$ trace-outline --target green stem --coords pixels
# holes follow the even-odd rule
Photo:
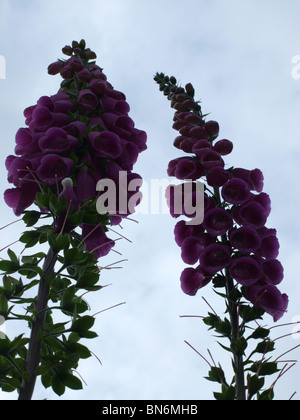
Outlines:
[[[239,337],[240,331],[238,315],[238,307],[237,303],[229,298],[230,294],[234,291],[234,286],[233,281],[228,272],[226,272],[227,281],[226,285],[226,289],[229,309],[231,321],[231,342],[236,343]],[[246,398],[245,377],[244,370],[243,356],[238,355],[233,352],[235,371],[236,393],[236,400],[241,400],[245,402]]]
[[[37,375],[36,371],[39,365],[42,341],[40,335],[43,330],[46,316],[46,312],[50,289],[49,278],[54,272],[54,267],[57,260],[57,255],[53,254],[52,250],[50,249],[45,259],[43,268],[44,274],[40,281],[37,299],[35,305],[35,312],[38,314],[32,323],[31,332],[26,362],[25,365],[27,376],[23,381],[19,394],[19,400],[31,400],[35,385]]]
[[[228,269],[226,269],[226,285],[227,303],[229,310],[230,314],[231,328],[231,344],[236,343],[240,335],[240,331],[238,311],[238,306],[237,302],[230,297],[230,296],[234,290],[234,283]],[[236,392],[236,400],[246,400],[245,376],[244,369],[243,357],[238,355],[234,353],[234,362],[235,370]],[[217,200],[219,206],[221,206],[221,198],[219,188],[214,188],[214,195]],[[222,243],[226,245],[228,242],[226,234],[222,238]]]

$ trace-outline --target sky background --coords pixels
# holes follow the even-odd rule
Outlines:
[[[176,76],[182,83],[192,82],[204,113],[211,112],[210,118],[218,121],[221,127],[220,138],[227,138],[234,142],[234,152],[226,158],[226,164],[249,169],[260,168],[265,175],[265,189],[272,199],[272,210],[267,226],[276,228],[281,246],[279,258],[285,269],[285,278],[279,289],[290,296],[289,310],[280,323],[300,320],[299,240],[300,234],[299,210],[300,200],[300,80],[292,77],[293,57],[300,54],[300,3],[296,0],[147,0],[51,0],[0,0],[0,53],[6,60],[6,79],[0,81],[0,198],[8,185],[4,163],[6,156],[13,153],[15,132],[24,125],[23,109],[36,103],[39,97],[56,93],[62,78],[47,75],[47,66],[58,58],[62,58],[61,48],[75,40],[85,39],[88,47],[97,53],[97,64],[101,66],[113,86],[126,94],[136,126],[148,133],[148,150],[141,155],[134,169],[146,180],[166,178],[168,161],[182,154],[172,146],[177,133],[172,128],[173,110],[152,79],[156,71]],[[198,400],[213,399],[212,392],[218,390],[218,385],[204,380],[209,368],[204,361],[185,344],[185,339],[207,358],[207,348],[225,369],[231,373],[229,357],[220,348],[199,318],[179,318],[180,315],[206,315],[209,309],[202,298],[203,295],[221,316],[224,310],[223,301],[214,294],[209,285],[194,297],[183,295],[179,283],[180,273],[185,268],[173,236],[175,221],[168,215],[135,215],[137,223],[126,221],[122,233],[134,242],[119,241],[116,248],[123,257],[111,252],[100,264],[104,266],[126,258],[120,270],[103,270],[102,283],[111,285],[88,297],[92,314],[122,302],[127,304],[99,314],[94,327],[99,337],[85,344],[102,360],[102,367],[95,357],[80,362],[78,370],[86,383],[81,391],[67,391],[61,399],[194,399]],[[300,365],[297,365],[278,382],[275,393],[277,399],[287,399],[297,390],[296,399],[300,399]],[[24,227],[20,222],[0,232],[0,249],[17,239]],[[300,337],[291,336],[278,341],[277,356],[300,343]],[[0,202],[1,226],[17,219],[1,198]],[[38,381],[34,399],[59,398],[50,390],[45,390]],[[17,330],[28,333],[27,325],[17,326],[6,324],[6,333],[12,338]],[[272,330],[275,337],[292,332],[292,325]],[[0,399],[16,399],[16,394],[0,393]],[[289,357],[299,359],[300,350],[296,349]],[[264,320],[269,326],[274,324],[268,314]],[[21,249],[17,243],[13,248],[16,252]]]

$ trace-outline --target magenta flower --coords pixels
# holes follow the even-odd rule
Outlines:
[[[247,225],[253,226],[255,228],[260,228],[264,226],[267,220],[267,214],[263,206],[257,202],[255,201],[249,201],[249,202],[243,205],[239,210],[239,216],[242,223],[242,224]]]
[[[204,228],[200,225],[188,225],[183,221],[179,221],[176,225],[174,231],[175,236],[175,240],[179,247],[180,246],[181,246],[184,240],[190,237],[197,237],[201,236],[204,232]]]
[[[233,226],[233,220],[231,216],[228,212],[223,209],[219,208],[215,208],[208,211],[205,215],[203,226],[211,236],[221,236],[228,232]]]
[[[209,185],[215,188],[222,187],[229,179],[230,175],[223,167],[219,166],[213,168],[208,171],[206,177],[208,185]]]
[[[82,234],[83,240],[86,246],[86,250],[89,252],[94,253],[96,259],[100,258],[107,255],[114,246],[116,242],[107,237],[102,226],[95,227],[95,226],[84,224],[82,227]]]
[[[183,180],[189,179],[191,180],[195,180],[200,178],[204,171],[202,166],[199,162],[194,159],[190,158],[179,158],[174,160],[169,163],[168,172],[168,176],[174,176],[178,179]]]
[[[229,155],[232,152],[233,148],[233,144],[230,140],[224,139],[216,142],[213,148],[216,152],[223,156]]]
[[[243,253],[254,253],[261,245],[261,239],[259,235],[255,229],[250,226],[242,226],[242,227],[229,231],[229,239],[232,246],[238,250]]]
[[[186,294],[191,296],[195,296],[197,294],[198,290],[202,288],[208,284],[210,282],[211,278],[207,276],[204,275],[201,268],[196,269],[192,268],[187,268],[182,272],[180,280],[182,291]]]
[[[261,285],[257,284],[246,289],[246,293],[249,300],[256,306],[263,309],[273,317],[274,322],[276,322],[283,316],[286,311],[288,306],[289,300],[288,296],[286,294],[282,294],[276,287],[270,284]]]
[[[54,154],[48,154],[41,159],[41,163],[37,170],[37,175],[41,181],[48,185],[53,185],[61,181],[69,175],[74,165],[73,159],[68,158],[64,158],[58,155]]]
[[[79,144],[79,140],[76,138],[67,134],[67,132],[61,128],[55,127],[50,127],[46,132],[44,136],[40,138],[38,143],[40,148],[42,152],[49,153],[67,152],[68,151],[75,148]]]
[[[246,203],[249,199],[251,195],[249,188],[246,182],[241,179],[237,178],[234,178],[230,180],[223,186],[222,191],[222,195],[225,201],[226,201],[231,204],[240,205]]]
[[[88,134],[88,138],[92,147],[94,151],[99,157],[106,158],[117,158],[122,152],[122,147],[120,138],[117,134],[107,131],[101,132],[91,132]]]
[[[26,208],[30,206],[33,202],[35,200],[36,194],[39,190],[38,186],[32,182],[23,183],[20,187],[11,189],[7,189],[4,193],[4,199],[8,206],[12,208],[16,216],[20,216]]]
[[[262,237],[261,244],[259,251],[260,251],[261,255],[267,259],[275,259],[278,257],[279,251],[279,247],[280,247],[278,239],[275,230],[275,233],[265,236]],[[259,230],[258,231],[260,234]]]
[[[263,188],[264,182],[264,178],[262,172],[258,169],[253,170],[251,171],[241,168],[233,168],[232,173],[233,177],[242,179],[247,183],[250,190],[253,191],[261,192]]]
[[[215,274],[229,265],[231,258],[230,249],[228,246],[220,244],[211,244],[204,248],[200,255],[200,266],[206,271],[211,274]]]
[[[210,242],[211,244],[210,237],[204,234],[197,237],[189,237],[184,240],[181,245],[181,252],[182,260],[187,264],[192,265],[196,263],[199,259],[201,252]]]
[[[259,264],[255,259],[251,257],[244,257],[233,259],[230,265],[230,275],[239,283],[244,286],[250,286],[254,284],[261,279],[262,275],[262,270]]]
[[[85,110],[90,111],[96,109],[99,103],[99,101],[96,95],[89,89],[81,90],[78,96],[78,101],[79,103]]]
[[[277,285],[281,283],[283,279],[284,275],[284,270],[282,265],[279,260],[274,259],[270,259],[264,262],[263,261],[262,267],[265,281],[274,285]]]

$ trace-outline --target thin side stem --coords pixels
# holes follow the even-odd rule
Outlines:
[[[57,255],[53,254],[52,250],[50,249],[45,259],[43,268],[44,274],[40,281],[37,299],[35,305],[35,312],[38,314],[32,323],[31,333],[28,350],[26,362],[25,366],[28,376],[23,382],[19,394],[19,400],[31,400],[33,393],[37,376],[36,371],[39,365],[42,341],[40,335],[44,328],[45,320],[47,311],[46,310],[48,302],[50,289],[49,278],[53,273],[55,264],[57,260]]]

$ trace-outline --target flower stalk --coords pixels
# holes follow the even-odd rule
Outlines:
[[[19,400],[31,400],[35,385],[37,374],[37,370],[40,362],[41,354],[42,338],[44,329],[46,314],[46,310],[49,298],[51,277],[54,275],[54,268],[57,261],[57,256],[53,253],[52,249],[50,249],[45,259],[43,270],[44,274],[39,283],[37,298],[35,304],[34,311],[36,314],[32,320],[30,340],[29,341],[27,357],[25,364],[25,368],[26,374],[19,392]]]
[[[273,387],[264,389],[265,377],[278,372],[277,361],[272,362],[264,356],[274,351],[276,342],[270,339],[270,330],[259,326],[259,322],[266,313],[271,315],[276,323],[285,313],[288,306],[288,296],[280,292],[277,286],[282,282],[284,269],[278,260],[279,244],[275,230],[265,227],[271,208],[270,196],[263,192],[263,174],[259,169],[249,170],[237,167],[227,168],[223,158],[233,152],[233,143],[227,139],[218,140],[220,129],[218,122],[206,119],[207,115],[203,115],[200,103],[194,99],[195,91],[190,82],[183,88],[177,84],[176,78],[157,73],[154,78],[163,93],[171,102],[171,106],[175,111],[173,127],[180,135],[174,140],[174,147],[189,155],[173,159],[168,166],[168,175],[173,176],[180,180],[194,183],[194,189],[189,196],[180,195],[182,190],[176,186],[177,196],[170,187],[165,193],[172,217],[177,218],[188,215],[178,209],[178,201],[195,201],[196,193],[196,185],[199,180],[204,182],[203,219],[197,223],[192,223],[182,220],[177,223],[174,230],[176,243],[180,246],[182,260],[191,267],[185,268],[180,277],[181,287],[184,293],[194,297],[207,284],[212,283],[215,292],[225,300],[225,312],[229,317],[222,318],[213,311],[203,318],[203,322],[221,337],[230,341],[229,347],[219,343],[224,350],[231,353],[234,373],[232,381],[226,381],[222,366],[212,366],[207,379],[221,384],[221,392],[213,394],[217,400],[274,399]],[[246,358],[246,351],[251,340],[261,340],[251,354]],[[251,359],[254,354],[264,355],[256,362]],[[195,213],[201,214],[201,209],[196,208]],[[252,334],[246,335],[250,329]]]

